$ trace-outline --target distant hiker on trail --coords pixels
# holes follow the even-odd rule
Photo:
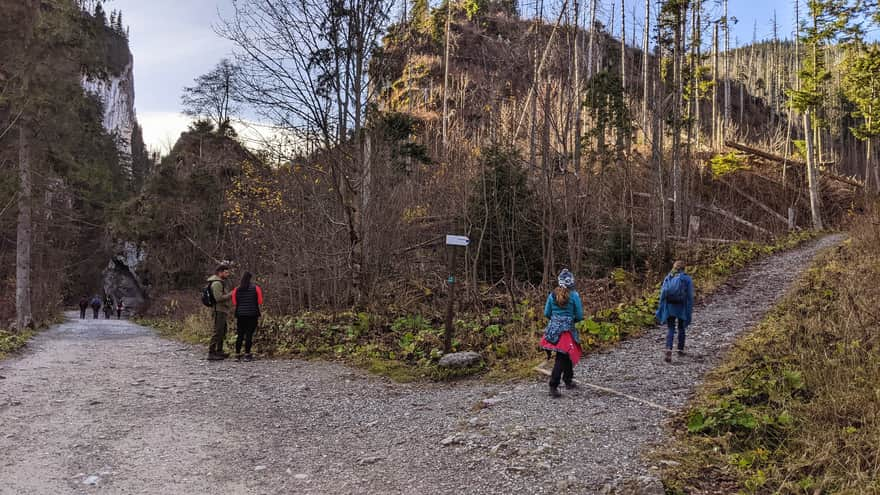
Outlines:
[[[241,350],[243,341],[245,352],[243,359],[251,362],[252,356],[251,352],[253,337],[256,330],[261,313],[260,308],[263,303],[263,296],[262,289],[257,285],[252,283],[252,276],[251,272],[245,272],[242,277],[240,285],[232,291],[232,303],[235,307],[235,316],[237,320],[237,337],[235,345],[236,359],[242,360]]]
[[[121,316],[124,309],[124,305],[122,299],[120,298],[117,302],[116,307],[117,319],[121,319]]]
[[[90,305],[93,310],[93,319],[99,319],[99,311],[102,305],[101,298],[96,294],[91,300]]]
[[[231,293],[226,292],[225,281],[230,275],[230,268],[226,265],[220,265],[215,269],[215,274],[208,279],[208,286],[210,295],[212,299],[213,329],[213,334],[210,341],[209,348],[208,360],[219,360],[226,359],[230,354],[223,352],[223,347],[227,331],[227,320],[231,307]]]
[[[544,315],[550,319],[540,344],[543,349],[556,352],[556,358],[549,384],[551,397],[561,397],[558,386],[562,380],[570,390],[577,387],[573,380],[573,368],[578,362],[582,354],[578,332],[575,328],[575,324],[583,319],[583,306],[578,292],[574,290],[575,282],[573,274],[567,269],[563,269],[558,278],[558,287],[548,296],[545,306]]]
[[[80,317],[80,319],[85,319],[86,315],[86,311],[89,305],[89,300],[87,296],[83,296],[79,301]]]
[[[674,263],[672,271],[665,278],[661,286],[659,306],[655,315],[658,323],[666,323],[668,327],[665,356],[664,360],[668,363],[672,360],[673,341],[676,333],[676,321],[678,329],[677,349],[680,356],[684,354],[686,328],[691,323],[694,298],[694,288],[692,278],[685,273],[685,263],[679,260]]]
[[[103,307],[105,316],[105,319],[111,319],[112,314],[114,305],[112,300],[109,296],[104,299]]]

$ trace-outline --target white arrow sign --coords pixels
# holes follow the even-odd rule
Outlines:
[[[468,246],[470,241],[470,240],[467,236],[453,235],[446,235],[446,245],[455,246]]]

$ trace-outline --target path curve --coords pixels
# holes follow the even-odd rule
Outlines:
[[[118,493],[123,494],[221,493],[226,494],[432,494],[589,493],[608,492],[636,479],[646,494],[660,489],[640,454],[662,439],[667,413],[616,395],[582,389],[551,401],[544,381],[497,385],[468,381],[455,384],[397,384],[337,364],[299,361],[205,362],[203,349],[158,338],[152,331],[124,321],[80,320],[71,319],[37,336],[24,354],[0,363],[0,494]],[[683,407],[702,376],[711,369],[738,334],[754,325],[808,265],[818,251],[841,242],[842,236],[829,236],[750,266],[697,309],[689,340],[689,356],[666,365],[661,358],[663,333],[660,329],[588,358],[576,369],[576,379],[600,385],[674,409]]]

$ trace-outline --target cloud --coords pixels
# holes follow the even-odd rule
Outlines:
[[[144,142],[149,150],[167,154],[177,141],[181,133],[185,131],[192,119],[181,113],[171,112],[138,112],[138,121],[144,131]]]
[[[138,120],[143,130],[144,142],[149,150],[160,152],[163,156],[169,153],[182,133],[186,131],[194,119],[181,113],[171,112],[144,112],[138,114]],[[292,139],[283,139],[286,134],[283,130],[261,123],[252,121],[241,121],[232,123],[239,137],[239,141],[252,150],[265,149],[268,145],[278,152],[279,142],[290,143]],[[293,153],[293,145],[288,144],[282,147],[282,152]]]
[[[143,130],[144,142],[149,150],[166,154],[170,151],[182,132],[186,130],[191,121],[191,118],[180,113],[172,112],[139,112],[137,118]]]

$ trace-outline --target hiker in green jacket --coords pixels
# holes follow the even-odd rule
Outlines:
[[[223,345],[225,340],[227,329],[227,321],[228,315],[231,310],[231,293],[226,291],[225,280],[232,274],[228,265],[219,265],[215,271],[215,274],[208,279],[214,300],[214,304],[212,308],[213,318],[213,334],[210,341],[209,349],[208,360],[220,360],[230,357],[228,353],[223,352]]]

